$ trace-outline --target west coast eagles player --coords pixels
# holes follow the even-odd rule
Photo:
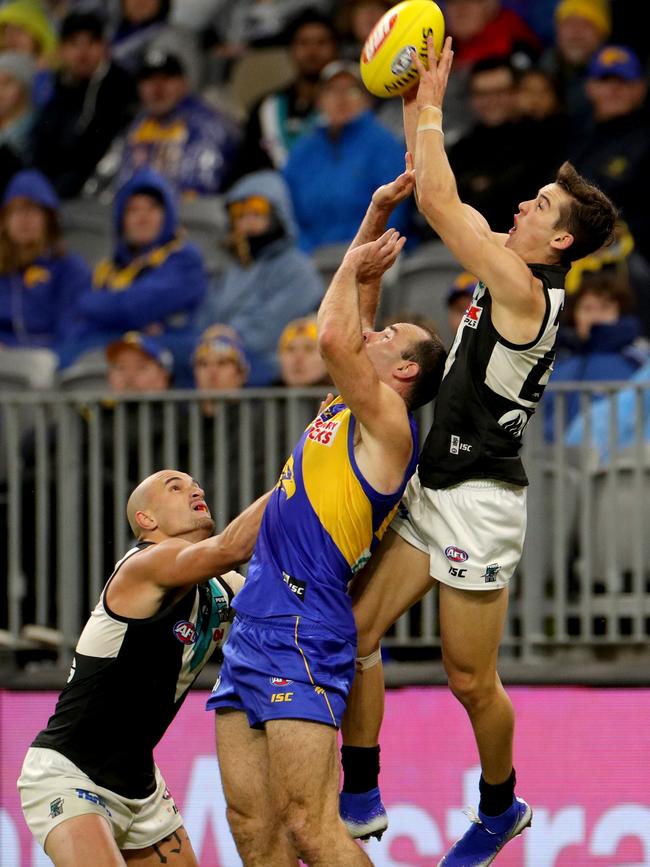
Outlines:
[[[232,569],[250,558],[268,494],[249,507],[220,534],[213,537],[214,523],[199,484],[184,472],[165,469],[146,478],[129,497],[127,515],[138,544],[118,562],[77,643],[70,675],[46,728],[37,735],[26,756],[18,785],[27,825],[57,867],[114,867],[126,864],[199,867],[177,808],[153,759],[153,751],[180,708],[191,685],[227,632],[231,615],[230,600],[244,580]]]
[[[378,646],[383,633],[405,611],[438,581],[442,652],[450,687],[470,716],[481,762],[480,803],[469,830],[439,862],[446,867],[486,867],[506,843],[530,824],[532,808],[514,794],[513,744],[514,712],[497,674],[497,656],[508,604],[508,583],[520,559],[526,524],[526,475],[519,456],[522,432],[538,404],[552,368],[559,315],[564,299],[564,276],[571,262],[600,248],[612,235],[616,213],[611,201],[567,164],[561,167],[554,182],[543,187],[533,199],[521,202],[509,234],[494,234],[481,215],[460,201],[444,148],[441,107],[453,56],[448,39],[438,64],[429,39],[429,71],[412,52],[420,77],[419,86],[404,96],[404,121],[407,144],[414,157],[417,196],[420,210],[463,267],[480,278],[448,357],[431,429],[423,447],[418,470],[405,492],[406,514],[398,516],[365,574],[359,577],[354,609],[363,669],[355,681],[343,729],[345,785],[340,807],[350,829],[357,836],[381,832],[387,823],[377,787],[379,730],[383,709],[383,684]]]
[[[440,341],[425,329],[402,321],[379,332],[372,331],[382,273],[394,262],[404,242],[395,231],[382,232],[391,209],[412,191],[412,175],[406,173],[376,192],[352,248],[347,253],[324,298],[318,316],[319,346],[339,393],[310,424],[291,455],[267,506],[245,586],[234,599],[236,617],[225,651],[221,677],[207,705],[217,710],[217,748],[230,826],[246,867],[296,865],[296,853],[311,867],[370,864],[366,855],[352,840],[338,815],[338,762],[337,731],[355,669],[356,633],[347,586],[352,576],[371,555],[395,511],[407,481],[415,468],[418,452],[415,423],[410,411],[435,396],[446,356]]]

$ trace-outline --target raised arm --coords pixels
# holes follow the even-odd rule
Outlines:
[[[412,167],[407,162],[407,169],[393,181],[379,187],[374,193],[363,220],[355,237],[348,248],[350,250],[378,239],[385,231],[388,220],[395,207],[410,195],[414,188],[415,179]],[[374,328],[375,319],[380,297],[382,272],[375,275],[368,273],[358,273],[359,308],[362,330],[368,330]]]
[[[420,76],[415,103],[417,122],[413,133],[413,101],[408,104],[411,135],[415,137],[414,158],[418,207],[447,247],[467,271],[476,275],[488,285],[495,304],[502,306],[515,315],[537,321],[544,311],[544,298],[529,268],[517,254],[503,246],[503,236],[492,233],[486,221],[477,211],[461,202],[454,177],[445,151],[442,124],[442,105],[453,58],[451,39],[447,38],[438,62],[432,40],[428,44],[429,70],[425,69],[416,52],[411,53]]]
[[[370,437],[387,448],[404,449],[411,445],[408,417],[403,399],[392,389],[380,380],[366,353],[359,303],[358,283],[360,274],[367,275],[377,271],[378,277],[393,264],[402,248],[405,240],[396,230],[389,230],[376,240],[348,250],[327,291],[318,314],[319,347],[331,376],[348,406]]]
[[[218,535],[195,544],[179,538],[169,539],[145,549],[141,554],[126,561],[121,570],[128,581],[144,581],[164,589],[192,585],[229,571],[251,558],[263,513],[270,496],[269,492],[257,500],[236,518]]]

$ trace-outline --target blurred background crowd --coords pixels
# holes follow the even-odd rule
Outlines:
[[[404,163],[400,99],[374,100],[360,82],[358,60],[365,37],[391,3],[382,0],[38,0],[6,0],[0,4],[0,364],[28,364],[38,385],[58,385],[99,370],[111,389],[121,391],[285,385],[289,387],[327,383],[327,375],[317,351],[314,315],[330,276],[362,218],[374,188],[398,175]],[[648,378],[650,319],[650,130],[648,122],[648,49],[637,3],[619,0],[448,0],[441,4],[455,48],[454,68],[445,105],[445,142],[462,198],[480,210],[497,232],[509,229],[520,197],[532,197],[566,158],[601,187],[621,209],[616,242],[573,267],[554,379],[576,381]],[[409,237],[404,255],[387,279],[382,316],[428,316],[449,343],[474,283],[445,253],[410,202],[396,210],[392,223]],[[564,419],[569,437],[579,437],[577,401]],[[554,436],[553,401],[545,405],[548,439]]]

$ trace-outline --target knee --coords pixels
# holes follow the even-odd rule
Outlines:
[[[308,863],[313,857],[317,856],[322,846],[321,836],[324,828],[324,823],[311,813],[305,804],[290,801],[280,812],[280,822],[286,829],[293,847],[300,857]]]
[[[266,845],[270,829],[269,824],[262,815],[240,810],[236,807],[228,806],[226,812],[227,820],[232,833],[238,846],[246,850],[251,846],[256,846],[262,843]]]
[[[448,684],[453,694],[462,705],[470,712],[479,711],[494,700],[497,690],[497,679],[496,674],[492,672],[485,675],[475,671],[469,671],[447,668]]]

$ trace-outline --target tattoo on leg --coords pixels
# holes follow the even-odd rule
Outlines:
[[[161,844],[165,844],[173,839],[177,842],[177,847],[169,850],[170,855],[181,853],[183,841],[176,831],[161,840],[152,847],[154,851],[158,856],[161,864],[168,864],[168,857],[159,848]]]

